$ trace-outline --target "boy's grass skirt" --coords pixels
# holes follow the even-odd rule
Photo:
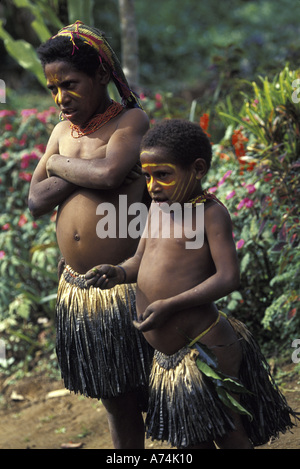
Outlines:
[[[155,350],[150,380],[149,401],[149,408],[146,420],[147,436],[155,440],[166,441],[175,447],[180,448],[195,446],[201,443],[213,441],[224,436],[235,429],[228,407],[223,403],[227,400],[231,404],[226,393],[226,385],[241,386],[239,403],[235,401],[236,405],[241,408],[241,417],[249,439],[255,447],[267,443],[271,437],[276,437],[281,433],[293,427],[291,416],[296,417],[295,413],[290,409],[271,376],[268,365],[253,337],[244,325],[239,321],[229,318],[230,322],[234,328],[242,346],[243,356],[239,379],[234,383],[230,380],[215,379],[215,372],[224,377],[217,369],[206,365],[217,361],[211,360],[204,350],[200,350],[203,346],[199,344],[192,348],[188,346],[169,356]],[[204,357],[208,357],[207,363],[198,361]]]
[[[57,320],[57,336],[56,350],[63,380],[67,389],[90,397],[106,399],[137,390],[146,396],[153,353],[151,349],[140,332],[133,325],[131,320],[136,319],[135,300],[135,285],[118,285],[112,289],[104,290],[92,287],[87,288],[84,276],[76,273],[67,265],[60,278],[58,291],[56,316]]]

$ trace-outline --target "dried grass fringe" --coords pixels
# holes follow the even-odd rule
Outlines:
[[[73,273],[70,279],[69,271],[65,269],[59,284],[57,304],[57,354],[65,386],[72,391],[96,398],[111,398],[143,387],[147,395],[148,381],[153,352],[142,335],[132,324],[132,319],[136,317],[135,306],[135,285],[119,285],[109,290],[102,290],[91,287],[87,289],[84,285],[82,276]]]
[[[226,407],[222,403],[218,397],[212,381],[202,374],[195,363],[198,353],[186,347],[170,357],[155,350],[150,381],[149,409],[146,420],[147,437],[156,440],[166,441],[174,447],[181,448],[194,446],[200,443],[216,440],[234,429],[234,425]],[[291,417],[297,418],[297,414],[290,408],[271,376],[269,367],[257,344],[243,323],[230,317],[230,321],[237,334],[238,338],[244,338],[240,342],[243,348],[243,361],[241,366],[239,378],[241,383],[250,393],[242,394],[240,402],[253,416],[252,421],[246,416],[241,416],[249,438],[254,446],[263,445],[273,438],[293,427]]]

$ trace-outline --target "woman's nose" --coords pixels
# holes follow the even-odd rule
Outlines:
[[[70,100],[70,96],[69,96],[68,92],[67,92],[63,90],[59,87],[58,86],[58,90],[55,99],[56,104],[59,105],[60,105],[69,101]]]

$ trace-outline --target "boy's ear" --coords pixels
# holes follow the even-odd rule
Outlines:
[[[199,158],[195,160],[193,164],[194,165],[194,169],[196,173],[196,178],[197,180],[201,180],[206,174],[208,170],[207,164],[205,160],[203,158]]]

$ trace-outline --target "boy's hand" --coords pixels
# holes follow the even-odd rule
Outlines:
[[[146,332],[152,329],[160,328],[164,324],[168,318],[168,313],[170,312],[168,306],[168,300],[157,300],[151,304],[147,307],[143,314],[138,317],[138,321],[132,321],[135,327],[142,332]]]
[[[107,289],[114,287],[117,284],[122,283],[123,278],[121,269],[116,266],[110,265],[100,265],[95,267],[90,270],[85,274],[86,282],[88,287],[92,286],[96,288]]]

